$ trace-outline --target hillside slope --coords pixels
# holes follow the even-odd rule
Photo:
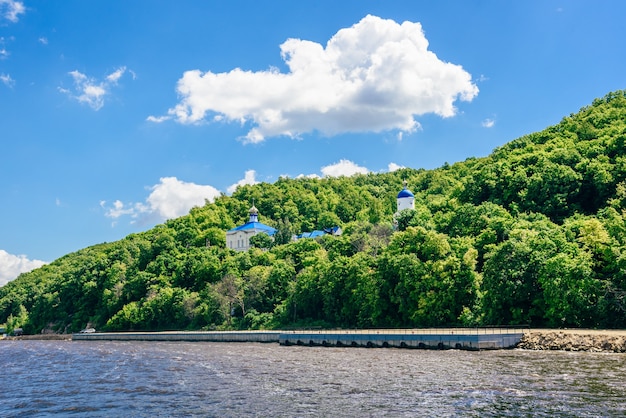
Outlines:
[[[0,321],[34,334],[44,331],[74,332],[88,325],[105,330],[136,330],[291,327],[295,326],[372,327],[520,324],[556,327],[626,327],[626,143],[626,91],[613,92],[543,131],[521,137],[495,150],[490,156],[427,170],[404,169],[392,173],[360,175],[348,178],[291,179],[240,187],[235,193],[191,210],[189,214],[119,241],[86,248],[24,275],[0,288]],[[280,230],[275,246],[238,253],[225,249],[225,231],[244,222],[253,200],[264,222]],[[401,212],[394,232],[395,197],[406,179],[415,196],[415,211]],[[341,224],[345,234],[283,243],[292,234]]]

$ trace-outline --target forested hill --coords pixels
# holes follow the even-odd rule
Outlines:
[[[100,330],[124,330],[285,328],[314,325],[328,327],[395,327],[516,324],[555,327],[626,327],[626,90],[611,93],[547,129],[516,139],[484,158],[473,158],[434,170],[404,169],[391,173],[320,179],[281,179],[274,183],[240,187],[235,193],[191,210],[189,214],[119,241],[86,248],[24,275],[0,288],[0,321],[34,334],[46,330],[65,333],[92,326]],[[237,253],[225,247],[225,231],[246,221],[253,200],[260,213],[260,221],[279,229],[272,247]],[[415,195],[415,211],[402,211],[393,230],[396,196],[405,179]],[[344,235],[289,241],[290,235],[340,225]]]

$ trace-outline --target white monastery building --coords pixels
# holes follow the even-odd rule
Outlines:
[[[226,244],[228,248],[238,251],[246,251],[250,249],[250,238],[260,233],[265,233],[271,237],[278,231],[272,227],[259,222],[258,221],[258,209],[253,205],[249,211],[249,221],[243,225],[234,228],[226,232]]]

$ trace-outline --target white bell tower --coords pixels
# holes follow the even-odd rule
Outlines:
[[[405,180],[403,184],[404,185],[403,190],[400,191],[397,196],[397,213],[405,209],[410,209],[415,210],[414,201],[414,195],[407,187],[407,181]]]

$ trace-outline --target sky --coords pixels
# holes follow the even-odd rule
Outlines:
[[[186,213],[193,207],[235,190],[237,186],[304,176],[318,177],[390,172],[403,167],[431,169],[470,158],[490,155],[493,149],[521,136],[544,129],[609,92],[626,88],[626,1],[616,0],[439,1],[435,2],[351,0],[341,1],[234,1],[0,0],[0,286],[27,271],[84,247],[120,239]]]

